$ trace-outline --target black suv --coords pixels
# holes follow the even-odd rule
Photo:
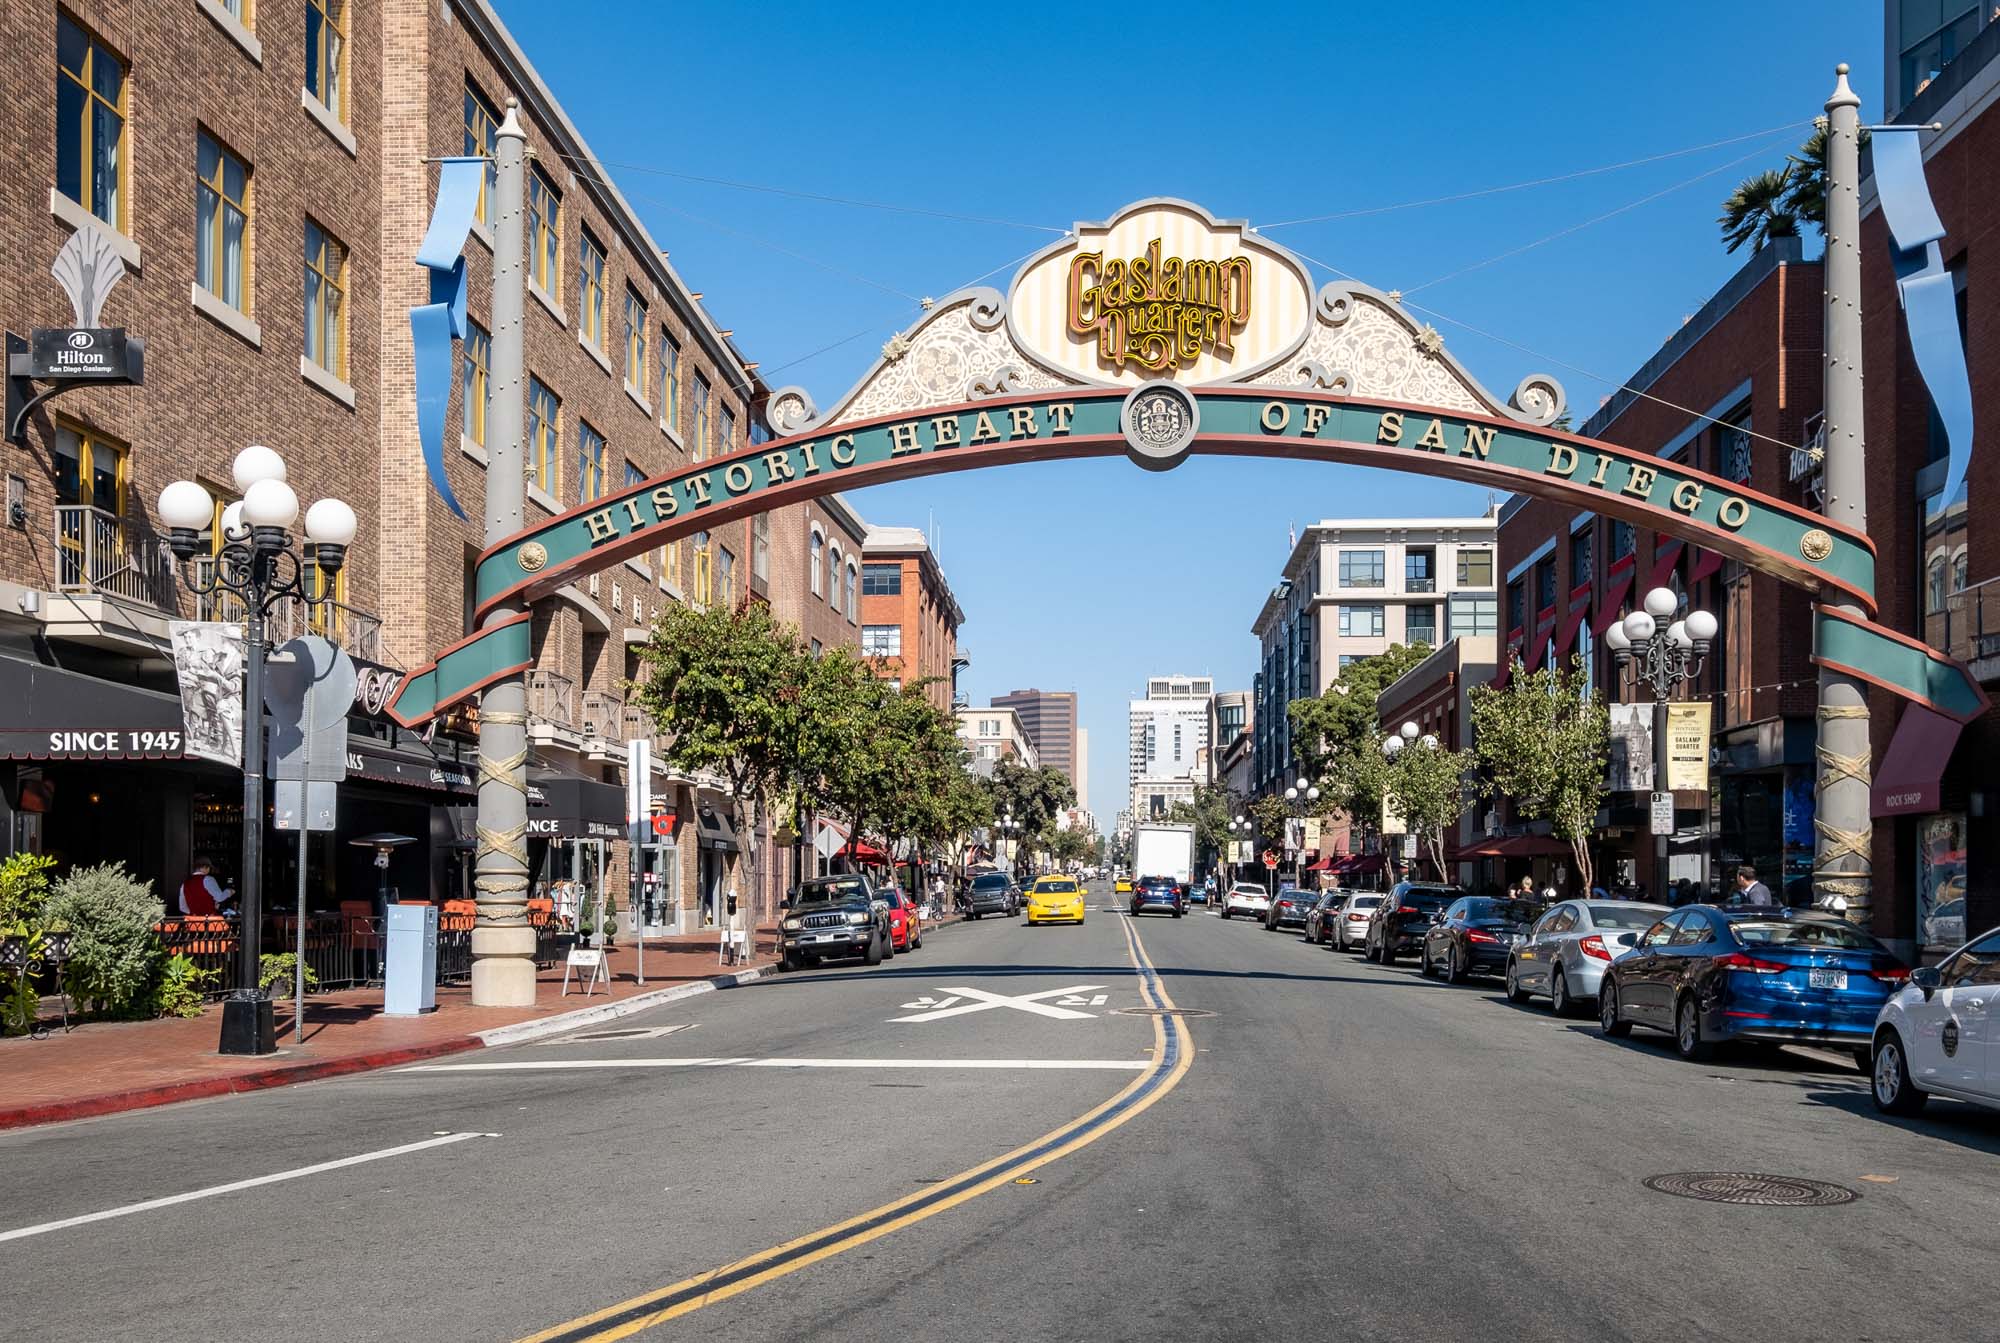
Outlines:
[[[972,877],[965,899],[967,916],[974,920],[989,914],[1010,918],[1016,908],[1011,879],[1006,874],[997,872],[978,874]]]
[[[869,965],[876,965],[894,956],[888,904],[877,895],[866,876],[854,874],[813,878],[802,883],[784,907],[781,928],[781,969],[791,970],[833,957],[861,957]]]
[[[1393,963],[1399,953],[1418,951],[1431,924],[1452,902],[1468,894],[1462,887],[1404,881],[1398,883],[1372,913],[1364,939],[1364,956],[1383,965]]]

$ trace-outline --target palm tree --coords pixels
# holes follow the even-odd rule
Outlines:
[[[1794,155],[1789,156],[1786,171],[1788,182],[1782,205],[1800,221],[1824,232],[1826,188],[1828,132],[1822,123]]]
[[[1746,242],[1753,243],[1753,251],[1762,250],[1773,238],[1797,236],[1799,218],[1791,199],[1793,166],[1789,161],[1784,169],[1765,171],[1744,180],[1723,204],[1723,212],[1718,221],[1728,251],[1733,253]]]

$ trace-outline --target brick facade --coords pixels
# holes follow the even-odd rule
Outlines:
[[[870,658],[882,675],[904,681],[930,679],[927,694],[942,712],[952,709],[958,656],[957,631],[965,619],[934,554],[920,529],[900,527],[870,528],[863,553],[867,565],[894,566],[899,573],[896,593],[861,595],[862,625],[895,630],[900,652]],[[866,655],[869,647],[864,637],[863,650]]]

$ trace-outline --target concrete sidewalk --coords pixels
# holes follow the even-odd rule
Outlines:
[[[759,928],[750,960],[739,966],[720,965],[715,931],[647,941],[644,985],[637,982],[638,947],[614,946],[608,957],[609,982],[585,997],[573,981],[569,995],[562,995],[563,965],[542,971],[534,1008],[474,1008],[467,985],[440,987],[435,1012],[418,1017],[383,1016],[380,987],[309,995],[303,1040],[293,1040],[291,996],[276,1001],[278,1053],[254,1058],[216,1054],[220,1007],[214,1004],[198,1018],[86,1023],[65,1036],[58,1025],[46,1039],[0,1039],[0,1131],[332,1077],[579,1029],[682,997],[749,982],[775,963],[775,926]]]

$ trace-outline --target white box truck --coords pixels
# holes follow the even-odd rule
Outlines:
[[[1191,882],[1195,844],[1195,828],[1192,824],[1178,823],[1144,822],[1134,827],[1132,875],[1135,880],[1150,877],[1168,877],[1184,886]]]

